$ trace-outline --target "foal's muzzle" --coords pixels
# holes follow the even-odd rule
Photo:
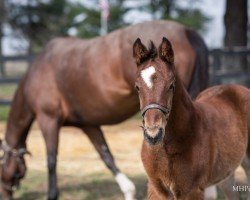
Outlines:
[[[152,145],[155,145],[161,142],[163,139],[165,132],[165,128],[167,119],[170,112],[170,109],[168,108],[155,103],[148,105],[141,110],[141,112],[143,119],[143,123],[144,137],[147,142]]]
[[[155,128],[157,129],[152,131],[156,131],[158,132],[155,135],[155,137],[151,137],[148,133],[149,130],[147,129],[144,129],[144,137],[149,144],[154,145],[158,144],[162,141],[164,134],[164,129],[162,128]],[[150,130],[151,131],[153,130]]]

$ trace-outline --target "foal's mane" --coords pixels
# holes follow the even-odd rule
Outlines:
[[[150,42],[148,46],[148,54],[147,57],[148,55],[147,61],[149,59],[153,59],[157,57],[157,50],[153,42],[150,40]]]

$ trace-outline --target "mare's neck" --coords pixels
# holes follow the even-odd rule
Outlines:
[[[27,105],[22,102],[23,101],[18,102],[14,100],[10,113],[5,136],[5,140],[10,147],[13,148],[18,148],[25,147],[26,143],[27,135],[33,120],[33,116],[29,108],[27,108]],[[24,105],[19,105],[22,103]]]

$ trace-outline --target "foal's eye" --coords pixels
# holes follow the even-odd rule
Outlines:
[[[138,92],[139,91],[139,87],[136,85],[135,84],[135,88]]]
[[[173,83],[169,86],[169,90],[173,90],[174,92],[175,88],[175,83]]]

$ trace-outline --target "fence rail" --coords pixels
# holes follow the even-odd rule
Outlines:
[[[222,57],[225,56],[250,56],[250,48],[242,47],[235,47],[231,48],[227,48],[217,49],[210,50],[210,57],[212,61],[210,64],[210,84],[213,85],[218,84],[220,83],[222,79],[238,78],[240,79],[249,80],[250,82],[250,71],[246,72],[247,71],[233,72],[225,72],[221,71],[222,63]],[[2,73],[2,77],[0,77],[0,85],[3,84],[18,84],[21,78],[22,77],[15,77],[11,78],[7,77],[4,76],[4,70],[5,72],[4,65],[5,63],[10,61],[15,62],[26,61],[24,62],[30,63],[34,60],[35,56],[36,55],[22,55],[20,56],[0,56],[0,70]],[[11,101],[10,100],[0,99],[0,105],[10,105]]]
[[[32,55],[26,55],[10,56],[0,56],[0,62],[15,61],[19,61],[32,62],[34,60],[35,54],[30,54]]]
[[[5,70],[5,64],[8,62],[25,62],[30,64],[34,59],[35,58],[35,54],[30,54],[32,55],[27,55],[9,56],[0,56],[0,85],[7,84],[17,84],[20,82],[21,78],[22,77],[6,77]],[[1,105],[5,106],[9,106],[11,104],[11,100],[4,99],[0,99],[0,107]]]
[[[250,80],[250,70],[247,71],[242,69],[242,65],[241,67],[240,65],[241,71],[234,72],[227,70],[226,72],[221,70],[222,66],[222,58],[223,56],[232,57],[243,57],[247,58],[247,56],[250,56],[250,48],[244,47],[234,47],[232,48],[226,48],[214,49],[210,51],[210,57],[212,58],[212,62],[210,65],[211,69],[210,80],[210,84],[213,85],[219,84],[225,79],[230,79],[234,78],[246,80]]]

